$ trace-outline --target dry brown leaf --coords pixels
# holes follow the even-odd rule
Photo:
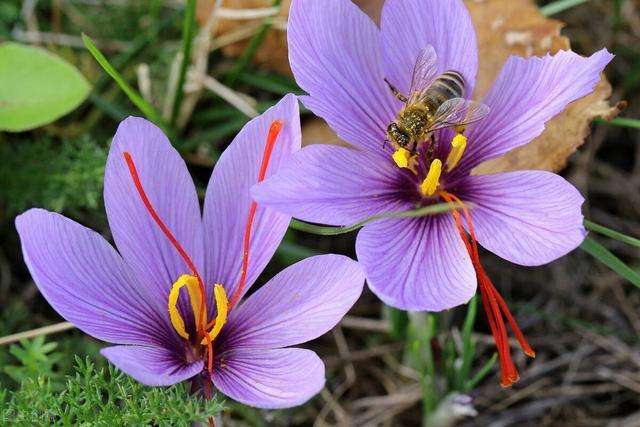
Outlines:
[[[509,55],[527,56],[544,54],[570,48],[569,40],[560,34],[563,24],[559,21],[543,17],[533,0],[466,0],[478,35],[480,66],[475,97],[480,98],[486,93]],[[612,118],[620,111],[608,101],[611,91],[611,87],[604,76],[593,93],[573,103],[562,113],[550,121],[542,135],[530,143],[512,151],[501,157],[481,164],[473,173],[491,173],[511,170],[538,169],[557,171],[565,166],[568,158],[585,140],[589,133],[592,120],[597,117]],[[256,59],[265,68],[289,73],[286,45],[286,37],[283,31],[271,30]],[[305,124],[303,133],[312,132],[311,136],[304,137],[307,143],[320,141],[333,142],[339,140],[321,119],[314,119]],[[223,0],[225,7],[269,7],[271,0]],[[356,0],[359,6],[377,21],[383,0]],[[247,25],[247,21],[222,21],[219,34],[223,34],[241,25]],[[231,56],[238,56],[247,43],[236,43],[225,48],[225,53]],[[284,0],[281,14],[286,14],[291,0]]]

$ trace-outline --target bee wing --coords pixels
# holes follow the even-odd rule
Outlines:
[[[407,104],[412,104],[419,101],[433,82],[438,77],[437,60],[437,55],[433,46],[427,45],[419,54],[415,64],[412,76],[412,80],[409,93],[410,95]]]
[[[433,131],[444,128],[469,124],[482,119],[489,113],[489,107],[481,103],[460,98],[456,98],[445,101],[438,109],[433,118],[433,124],[428,131]]]

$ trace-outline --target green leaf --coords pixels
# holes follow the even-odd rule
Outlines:
[[[90,90],[89,84],[82,74],[71,64],[57,56],[43,49],[10,42],[0,44],[0,130],[16,132],[29,130],[52,122],[73,110],[85,100]]]
[[[618,274],[629,281],[640,288],[640,275],[611,252],[595,240],[587,236],[580,247],[595,258],[606,265]]]

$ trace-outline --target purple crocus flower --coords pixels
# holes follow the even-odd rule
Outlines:
[[[300,405],[324,387],[324,364],[313,351],[291,347],[315,338],[331,329],[346,313],[360,295],[365,278],[358,264],[346,257],[334,255],[315,256],[288,267],[234,309],[235,304],[263,270],[284,236],[291,217],[270,209],[258,207],[250,198],[249,189],[265,175],[270,175],[283,166],[301,145],[297,99],[291,94],[261,116],[248,123],[218,161],[208,185],[202,217],[196,190],[183,160],[158,128],[144,119],[130,117],[121,123],[112,143],[106,167],[104,197],[108,220],[118,252],[100,235],[56,213],[35,208],[19,216],[16,221],[26,263],[42,294],[63,317],[95,338],[117,345],[101,350],[111,363],[145,385],[167,386],[189,379],[211,397],[212,384],[224,394],[244,404],[265,408],[280,408]]]
[[[335,225],[351,224],[381,212],[401,211],[445,201],[472,208],[469,215],[445,214],[420,218],[386,219],[366,225],[357,235],[356,250],[371,289],[388,305],[408,310],[440,311],[468,302],[479,285],[500,356],[503,386],[517,381],[517,372],[511,361],[503,316],[507,319],[527,354],[533,354],[503,301],[480,266],[475,242],[505,259],[524,266],[547,264],[577,247],[585,237],[581,211],[583,199],[577,190],[561,177],[545,171],[521,171],[488,175],[471,175],[473,167],[527,143],[542,133],[546,123],[570,103],[592,92],[612,55],[604,49],[587,58],[569,51],[533,58],[510,57],[481,104],[470,102],[478,67],[476,35],[468,12],[461,0],[386,0],[379,29],[351,0],[292,0],[288,30],[291,68],[299,85],[310,95],[302,97],[304,104],[323,119],[353,148],[315,144],[297,152],[283,169],[253,190],[256,200],[306,221]],[[473,121],[462,134],[463,127],[449,126],[428,133],[404,147],[393,142],[402,140],[389,125],[398,121],[402,111],[436,83],[437,77],[452,71],[439,80],[440,93],[457,100],[449,102],[448,123],[453,124]],[[439,115],[429,107],[443,101],[424,95],[421,104],[431,115]]]

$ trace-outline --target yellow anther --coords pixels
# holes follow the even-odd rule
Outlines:
[[[208,334],[209,338],[205,337],[201,342],[202,345],[207,345],[208,342],[214,340],[220,332],[227,320],[228,308],[228,299],[225,291],[222,285],[216,284],[214,288],[214,294],[216,302],[217,314],[212,330]]]
[[[411,157],[411,155],[410,151],[409,151],[404,148],[400,147],[393,153],[392,157],[397,166],[401,168],[406,168],[409,166],[409,162]]]
[[[450,171],[454,169],[457,165],[461,159],[465,151],[467,143],[467,138],[461,134],[457,134],[453,139],[451,143],[451,149],[448,156],[446,160],[447,169]]]
[[[439,180],[441,175],[442,169],[442,162],[438,159],[434,159],[431,164],[427,176],[424,180],[420,186],[421,193],[425,196],[430,196],[434,194],[439,184]]]
[[[189,335],[186,331],[184,321],[177,307],[177,304],[181,289],[186,286],[187,288],[195,320],[199,318],[202,302],[199,287],[198,280],[196,276],[186,275],[181,275],[171,288],[168,300],[168,308],[172,325],[178,334],[185,339],[189,339]]]

